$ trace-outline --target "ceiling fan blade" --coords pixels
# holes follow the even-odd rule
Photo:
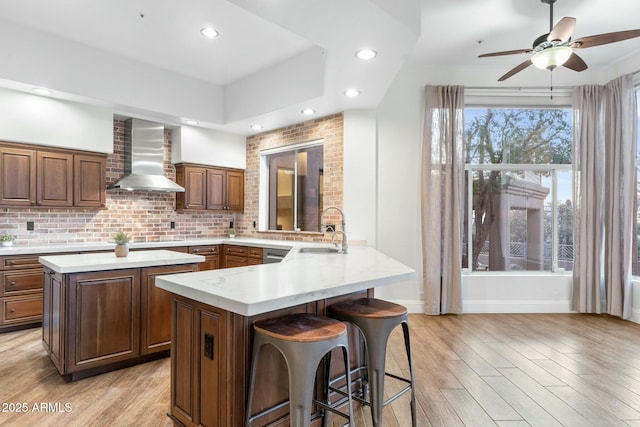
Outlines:
[[[552,41],[565,42],[570,39],[570,38],[573,33],[576,23],[576,19],[572,17],[563,17],[552,29],[547,37],[547,41],[552,42]]]
[[[532,64],[531,60],[529,59],[515,67],[497,80],[499,81],[503,81],[509,78],[519,72],[525,69]]]
[[[584,60],[574,53],[572,53],[572,54],[569,58],[563,65],[565,67],[573,70],[578,72],[586,70],[588,67]]]
[[[631,30],[607,33],[579,38],[573,41],[570,46],[574,48],[585,48],[607,44],[621,41],[638,37],[640,37],[640,28],[635,30]]]
[[[487,57],[500,56],[516,54],[529,53],[533,51],[532,49],[518,49],[520,50],[515,50],[496,52],[484,54],[477,56],[480,58]]]

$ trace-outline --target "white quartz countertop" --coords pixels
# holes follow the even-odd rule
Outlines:
[[[182,296],[213,306],[245,316],[250,316],[292,306],[412,279],[416,277],[414,270],[372,248],[361,246],[350,247],[348,254],[326,253],[304,253],[299,250],[304,246],[299,243],[288,242],[293,248],[281,263],[269,264],[160,276],[156,277],[156,286]],[[306,246],[322,247],[320,245],[306,244]]]
[[[116,257],[114,252],[79,254],[40,256],[38,261],[45,266],[59,273],[71,273],[101,271],[146,267],[173,265],[190,264],[204,262],[206,258],[203,256],[167,250],[149,250],[147,251],[131,251],[127,257]]]

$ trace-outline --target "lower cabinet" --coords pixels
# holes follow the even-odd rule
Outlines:
[[[19,328],[38,326],[42,320],[43,270],[38,261],[38,255],[15,255],[0,257],[0,331],[7,331]]]
[[[235,245],[223,245],[224,257],[224,268],[228,268],[251,265],[263,264],[263,249],[258,247],[251,247]]]
[[[213,270],[221,268],[220,257],[220,245],[205,245],[199,246],[189,247],[188,253],[192,254],[201,255],[206,257],[204,262],[199,264],[200,271]]]
[[[183,425],[219,426],[224,427],[238,424],[230,407],[233,397],[228,391],[233,388],[229,381],[234,353],[227,351],[230,347],[226,344],[228,337],[228,327],[229,313],[203,304],[174,295],[173,302],[173,336],[177,338],[172,342],[171,355],[171,418]]]
[[[61,375],[69,375],[73,379],[117,368],[125,365],[141,362],[154,355],[167,355],[170,347],[171,323],[171,294],[155,286],[155,278],[160,275],[198,271],[197,265],[177,265],[83,273],[61,274],[45,268],[44,292],[43,345]]]

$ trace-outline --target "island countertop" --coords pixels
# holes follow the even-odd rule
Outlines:
[[[251,316],[309,302],[412,279],[416,277],[414,270],[372,248],[360,246],[351,247],[348,254],[326,253],[302,253],[299,246],[294,246],[282,262],[275,264],[267,264],[244,267],[160,276],[156,277],[156,286],[181,296],[245,316]]]
[[[199,263],[205,261],[205,257],[200,255],[196,255],[167,250],[150,250],[148,251],[131,251],[127,257],[116,257],[114,252],[78,254],[60,255],[42,256],[38,258],[40,263],[58,273],[76,273],[83,272],[104,271],[131,268],[171,265],[192,264]]]

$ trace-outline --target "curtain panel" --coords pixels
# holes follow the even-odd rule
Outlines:
[[[631,317],[631,266],[632,246],[635,241],[634,221],[635,161],[637,138],[636,99],[632,75],[626,75],[609,82],[605,87],[591,86],[579,86],[574,89],[574,201],[575,247],[573,281],[572,307],[575,311],[590,313],[607,313],[627,319]]]
[[[425,90],[425,110],[421,165],[421,232],[423,267],[423,279],[425,314],[462,313],[461,280],[461,268],[462,232],[464,212],[464,88],[460,86],[434,86],[426,85]]]

